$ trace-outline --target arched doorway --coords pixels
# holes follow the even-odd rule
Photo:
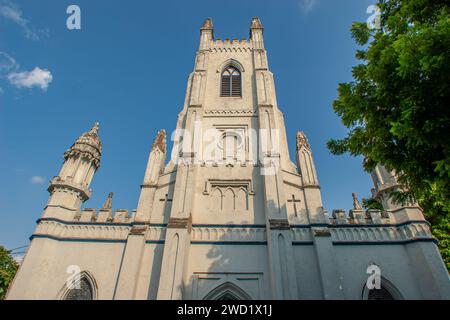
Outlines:
[[[208,293],[204,298],[204,300],[253,300],[246,292],[236,285],[230,282],[226,282],[217,287]]]

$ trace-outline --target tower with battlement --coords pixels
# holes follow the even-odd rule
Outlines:
[[[80,207],[91,196],[90,183],[99,166],[102,149],[97,124],[88,132],[82,135],[64,155],[65,160],[60,174],[49,183],[50,199],[31,239],[29,249],[8,293],[9,299],[450,299],[449,277],[427,223],[418,204],[398,205],[391,202],[386,192],[398,186],[394,174],[379,165],[374,170],[374,195],[383,205],[384,210],[364,210],[355,194],[351,212],[338,209],[328,211],[323,207],[320,186],[311,146],[304,132],[298,131],[296,139],[295,165],[290,158],[283,115],[277,102],[274,77],[269,68],[262,24],[256,17],[251,20],[249,40],[215,39],[212,19],[206,19],[200,30],[200,43],[195,58],[194,70],[189,75],[184,103],[178,116],[173,148],[169,154],[166,144],[166,132],[160,129],[152,142],[136,210],[113,209],[113,193],[109,194],[100,210]],[[380,288],[367,286],[368,271],[380,269]]]

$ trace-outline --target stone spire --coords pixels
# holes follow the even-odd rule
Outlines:
[[[82,134],[68,150],[64,153],[64,157],[67,161],[67,159],[72,156],[84,156],[93,161],[93,162],[97,170],[100,165],[100,160],[102,152],[102,146],[98,132],[99,128],[99,123],[95,122],[93,126],[89,131]]]
[[[260,19],[257,17],[253,17],[251,22],[250,29],[250,39],[251,39],[253,43],[254,49],[264,49],[263,32],[264,30],[261,23]]]
[[[212,30],[213,28],[213,23],[211,18],[209,16],[205,21],[202,27],[201,26],[201,30]]]
[[[164,129],[163,129],[159,131],[155,139],[154,140],[152,147],[152,151],[156,149],[157,148],[164,153],[166,152],[166,133]]]
[[[112,204],[113,192],[110,192],[108,195],[108,196],[104,204],[103,205],[102,210],[111,210],[112,208]]]
[[[356,194],[357,193],[352,193],[353,203],[354,210],[363,210],[363,209],[360,203]]]
[[[151,215],[155,193],[158,183],[159,178],[164,169],[164,166],[166,154],[166,134],[165,130],[160,130],[154,139],[148,160],[140,195],[136,215],[136,221],[144,222],[148,222]]]
[[[263,29],[261,22],[259,18],[255,16],[255,17],[252,18],[251,24],[250,28],[253,29]]]
[[[200,29],[200,44],[199,48],[200,50],[201,51],[209,49],[211,44],[214,39],[214,36],[213,23],[211,18],[207,18],[204,23]]]
[[[308,150],[311,150],[311,147],[306,136],[303,131],[299,131],[298,133],[297,131],[296,142],[296,150],[298,151],[302,149],[302,147],[304,147]]]
[[[311,185],[318,186],[318,180],[312,153],[311,147],[305,134],[301,131],[298,131],[296,138],[296,154],[297,166],[299,171],[302,176],[303,183],[306,185]]]

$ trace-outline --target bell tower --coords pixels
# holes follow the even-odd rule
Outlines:
[[[251,19],[249,39],[214,39],[213,21],[207,18],[200,30],[200,44],[196,56],[194,70],[189,76],[184,106],[178,118],[177,129],[172,160],[165,169],[165,173],[174,172],[174,188],[159,192],[162,201],[165,193],[172,203],[162,202],[171,207],[165,214],[160,212],[156,199],[150,218],[151,223],[167,223],[159,287],[157,294],[157,299],[181,299],[186,294],[183,290],[184,285],[190,281],[190,266],[200,247],[192,245],[194,232],[198,235],[197,226],[215,225],[219,229],[240,226],[249,231],[257,225],[267,238],[267,248],[263,249],[268,258],[270,291],[276,299],[289,299],[297,297],[297,287],[292,256],[292,237],[289,225],[297,220],[309,220],[305,207],[306,200],[298,187],[286,187],[284,179],[296,180],[294,185],[301,186],[300,176],[289,157],[283,114],[278,108],[273,75],[269,69],[263,37],[263,26],[258,17]],[[241,272],[238,267],[230,267],[231,271]],[[234,255],[239,256],[239,248]]]

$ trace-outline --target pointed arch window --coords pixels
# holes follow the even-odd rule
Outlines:
[[[227,66],[223,71],[221,77],[221,97],[241,97],[242,93],[241,82],[241,75],[240,71],[236,68],[232,66]]]
[[[383,277],[381,277],[381,287],[378,289],[368,289],[367,284],[364,285],[363,294],[363,300],[404,300],[403,296],[399,290],[390,281]]]
[[[96,287],[93,278],[87,273],[83,272],[82,274],[76,275],[71,283],[65,285],[66,289],[63,295],[62,300],[96,300]]]

